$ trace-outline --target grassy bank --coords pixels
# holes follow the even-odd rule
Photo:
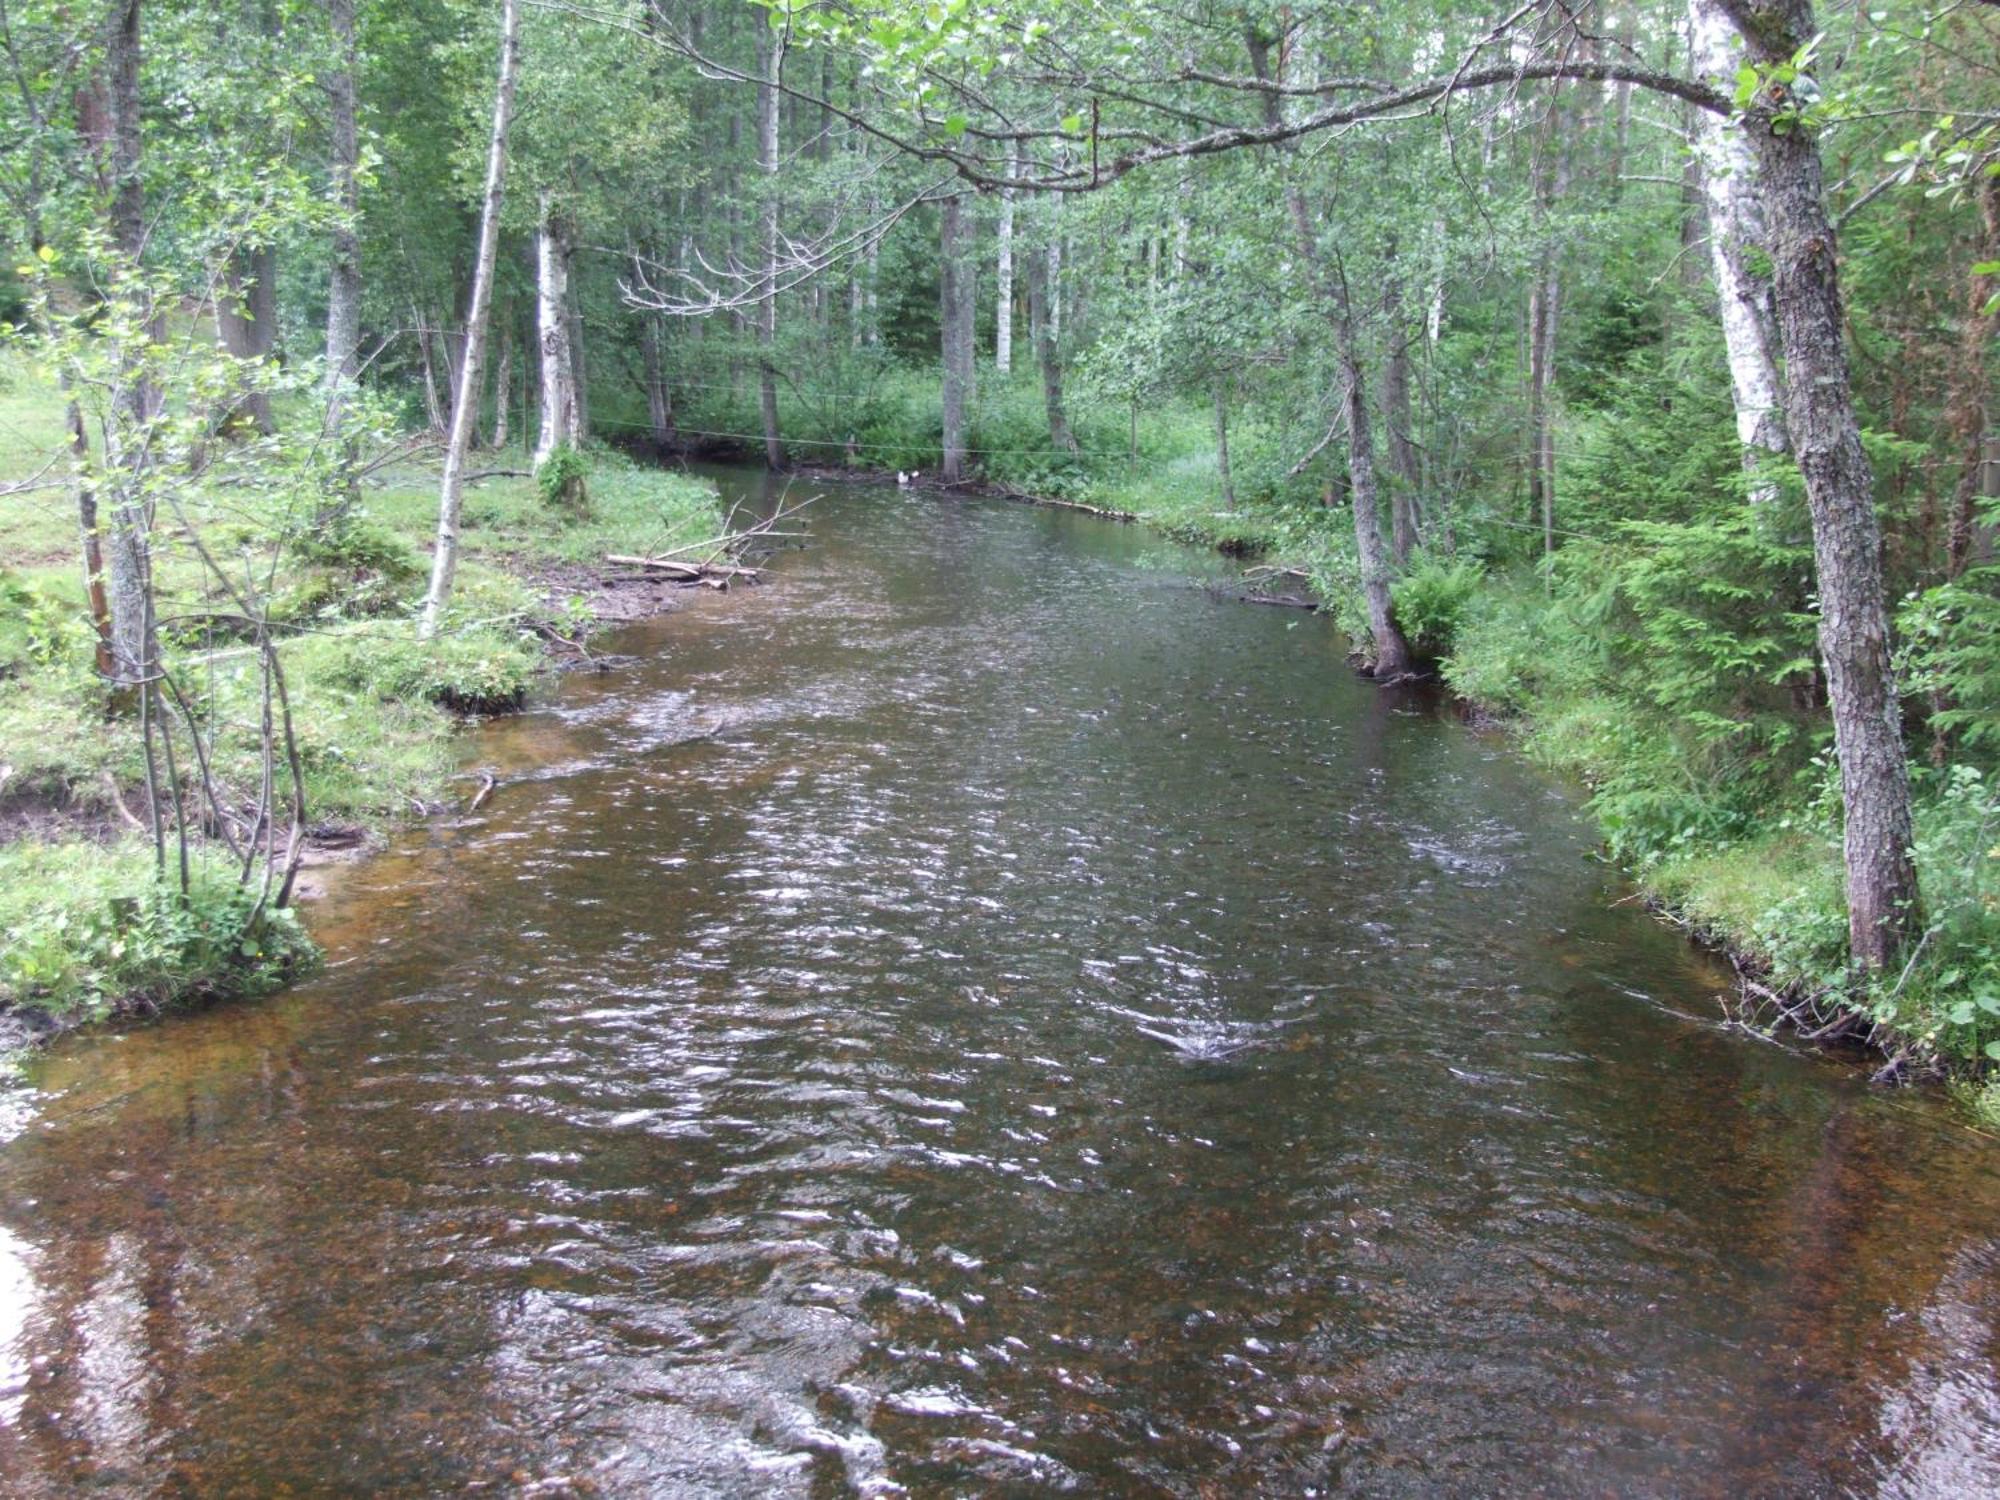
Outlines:
[[[467,496],[460,581],[438,637],[420,642],[413,624],[436,516],[437,466],[428,450],[409,445],[364,475],[358,500],[332,529],[295,523],[296,508],[263,495],[254,509],[240,503],[227,471],[183,499],[266,591],[292,701],[310,835],[322,847],[362,847],[393,823],[458,801],[455,738],[466,714],[509,710],[526,702],[551,673],[551,652],[589,635],[605,612],[624,617],[660,607],[661,589],[636,602],[597,586],[605,552],[639,552],[716,533],[721,517],[711,485],[592,452],[585,512],[547,505],[529,479],[510,475],[480,479]],[[31,1030],[268,986],[310,961],[311,946],[295,921],[240,884],[235,857],[213,839],[196,843],[185,897],[175,868],[163,868],[147,821],[142,737],[98,681],[81,583],[74,493],[61,479],[62,408],[53,387],[26,363],[0,366],[0,483],[46,483],[0,497],[0,1009]],[[227,732],[258,717],[262,687],[254,663],[235,640],[163,630],[163,649],[195,687],[198,712],[213,726],[211,770],[224,801],[249,799],[264,766],[254,737]],[[201,591],[201,577],[169,533],[156,541],[156,586],[164,599]],[[523,455],[483,454],[479,467],[524,469]]]

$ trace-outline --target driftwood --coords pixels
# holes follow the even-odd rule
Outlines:
[[[778,523],[790,518],[822,497],[818,493],[801,502],[780,508],[770,516],[745,529],[730,531],[700,542],[685,544],[654,554],[606,554],[604,561],[614,566],[642,568],[684,582],[697,583],[724,591],[736,579],[754,583],[761,580],[762,569],[738,561],[751,546],[771,538],[803,536],[807,533],[778,529]]]
[[[1139,513],[1123,511],[1027,492],[1005,484],[996,484],[990,487],[1004,497],[1042,507],[1076,511],[1109,520],[1132,522],[1142,519]],[[968,489],[977,488],[967,484]]]
[[[615,566],[638,567],[665,573],[671,577],[687,581],[721,584],[737,577],[757,582],[762,577],[760,569],[731,564],[687,563],[661,557],[627,554],[607,554],[604,561]]]

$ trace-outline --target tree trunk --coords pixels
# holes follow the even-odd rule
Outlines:
[[[568,341],[571,358],[571,374],[576,413],[574,446],[581,446],[591,435],[589,372],[585,325],[575,271],[574,225],[570,225],[565,247],[568,261],[564,284],[564,312],[568,327]]]
[[[1348,431],[1349,474],[1358,559],[1374,653],[1371,674],[1388,682],[1410,674],[1413,657],[1394,615],[1391,587],[1393,568],[1382,534],[1370,415],[1355,331],[1347,306],[1336,309],[1336,331],[1344,388],[1344,406]]]
[[[144,431],[157,409],[157,395],[146,376],[144,350],[126,350],[105,459],[108,471],[120,475],[113,498],[103,569],[112,628],[113,685],[126,690],[148,681],[157,655],[150,598],[150,516],[140,473],[148,446]],[[124,263],[119,272],[143,303],[146,295],[137,278],[146,238],[144,193],[140,172],[143,141],[140,92],[141,0],[120,0],[108,30],[105,55],[111,134],[111,234]],[[154,323],[149,305],[136,309],[144,331],[133,335],[143,342],[151,340]]]
[[[1058,227],[1052,222],[1052,234],[1046,251],[1047,269],[1046,307],[1044,315],[1052,342],[1060,348],[1062,335],[1062,270],[1063,252]],[[1052,205],[1052,220],[1059,220],[1061,201],[1058,197]]]
[[[1956,580],[1980,550],[1983,539],[1978,514],[1979,499],[2000,496],[2000,438],[1989,402],[1988,354],[2000,329],[2000,312],[1986,309],[2000,294],[2000,275],[1989,273],[1969,276],[1965,319],[1947,407],[1947,422],[1961,449],[1961,471],[1955,491],[1947,545],[1947,576]],[[2000,262],[2000,177],[1987,176],[1979,187],[1982,233],[1973,254],[1974,265]],[[1980,166],[2000,163],[1999,153]]]
[[[1058,451],[1073,454],[1077,452],[1077,444],[1068,424],[1064,407],[1061,355],[1048,312],[1048,258],[1037,250],[1026,257],[1026,265],[1031,329],[1041,375],[1051,444]]]
[[[495,452],[504,452],[508,444],[515,336],[513,319],[504,317],[499,320],[497,340],[498,350],[494,386],[494,411],[489,444]]]
[[[1420,483],[1420,456],[1412,435],[1413,417],[1410,390],[1409,338],[1403,325],[1400,275],[1393,264],[1384,284],[1382,303],[1388,348],[1384,366],[1382,395],[1391,485],[1392,550],[1396,567],[1405,568],[1418,542],[1416,506]]]
[[[1372,428],[1359,343],[1345,271],[1335,251],[1333,265],[1323,265],[1319,238],[1313,228],[1303,193],[1295,183],[1286,187],[1286,197],[1305,266],[1311,269],[1329,306],[1342,382],[1342,407],[1348,431],[1348,489],[1353,515],[1357,555],[1373,654],[1367,670],[1381,680],[1392,681],[1411,674],[1413,655],[1395,618],[1391,588],[1395,566],[1382,532]]]
[[[501,46],[465,350],[465,378],[453,408],[440,493],[439,516],[432,571],[420,623],[420,634],[427,638],[435,634],[450,596],[457,560],[465,465],[479,408],[480,374],[483,365],[508,162],[508,141],[519,61],[518,0],[502,0]]]
[[[1014,278],[1013,251],[1014,209],[1014,189],[1010,186],[1001,189],[996,237],[997,247],[995,349],[995,368],[1004,375],[1011,371],[1012,349]],[[1018,150],[1010,149],[1005,172],[1010,179],[1017,174]]]
[[[89,441],[81,407],[73,398],[67,403],[66,420],[77,480],[77,501],[84,572],[85,594],[95,639],[95,667],[100,676],[109,681],[116,677],[116,658],[113,621],[106,589],[105,570],[96,494],[88,473]]]
[[[784,455],[779,429],[775,340],[777,324],[777,285],[779,254],[779,201],[778,197],[780,89],[785,48],[783,34],[763,27],[766,49],[764,73],[758,87],[759,123],[759,161],[763,190],[760,224],[760,251],[762,258],[762,295],[758,306],[757,337],[760,350],[759,373],[759,399],[766,463],[771,470],[783,467]]]
[[[1559,99],[1551,102],[1536,171],[1537,213],[1543,235],[1529,302],[1529,447],[1528,486],[1531,506],[1539,515],[1543,529],[1545,556],[1555,551],[1556,469],[1554,431],[1554,373],[1562,299],[1560,244],[1548,218],[1567,197],[1571,173],[1571,134],[1576,122],[1566,118]]]
[[[1227,383],[1225,377],[1217,376],[1212,383],[1213,410],[1217,449],[1217,465],[1224,509],[1233,512],[1237,503],[1230,466],[1228,439],[1228,398]]]
[[[972,363],[973,311],[969,270],[965,258],[962,199],[955,194],[940,203],[940,276],[943,434],[942,479],[949,485],[963,481],[966,455],[965,423]]]
[[[358,126],[358,49],[354,0],[327,0],[338,62],[327,81],[331,111],[331,170],[336,213],[333,231],[326,331],[326,389],[329,401],[328,430],[337,430],[341,420],[341,391],[357,375],[362,287],[360,259],[358,175],[360,156]]]
[[[1529,309],[1529,423],[1530,445],[1528,484],[1531,509],[1538,514],[1543,528],[1545,556],[1555,551],[1555,469],[1552,403],[1553,370],[1560,311],[1561,284],[1553,249],[1543,249],[1531,289]]]
[[[677,445],[676,421],[672,401],[672,394],[665,372],[664,336],[658,315],[642,314],[641,336],[648,405],[649,433],[654,447],[663,453]]]
[[[1770,280],[1763,267],[1768,255],[1763,209],[1757,198],[1754,155],[1743,131],[1708,110],[1694,110],[1691,141],[1709,227],[1709,249],[1730,375],[1733,405],[1746,470],[1754,472],[1766,459],[1789,450],[1783,413],[1783,389],[1776,363]],[[1715,0],[1690,0],[1688,8],[1694,75],[1730,94],[1743,53],[1737,33]],[[1776,487],[1766,480],[1753,485],[1751,500],[1766,503],[1776,497]]]
[[[1909,782],[1890,652],[1889,624],[1870,466],[1860,442],[1847,357],[1835,234],[1824,203],[1821,159],[1815,131],[1808,125],[1774,116],[1774,107],[1791,101],[1766,87],[1743,123],[1753,142],[1770,230],[1777,328],[1786,365],[1789,438],[1805,484],[1811,517],[1820,606],[1819,640],[1832,708],[1845,816],[1844,843],[1850,946],[1853,960],[1869,970],[1887,966],[1920,922]],[[1764,0],[1754,11],[1742,0],[1729,0],[1729,9],[1761,62],[1787,61],[1815,32],[1811,0]]]
[[[275,296],[268,285],[275,273],[275,256],[268,246],[235,254],[224,269],[224,283],[215,301],[216,326],[224,349],[233,359],[250,364],[266,360],[274,349]],[[241,390],[222,415],[219,425],[230,429],[241,423],[266,436],[276,429],[269,396],[255,371],[242,370]]]
[[[567,291],[570,256],[570,227],[550,192],[542,193],[537,228],[537,338],[540,398],[538,434],[532,464],[539,472],[559,446],[580,447],[582,437]]]

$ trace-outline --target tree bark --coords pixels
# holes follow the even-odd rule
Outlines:
[[[1709,228],[1708,243],[1730,375],[1733,405],[1745,469],[1754,473],[1769,457],[1789,451],[1783,411],[1783,387],[1776,363],[1771,281],[1763,266],[1769,257],[1763,209],[1758,199],[1755,160],[1744,132],[1706,110],[1694,110],[1691,125],[1692,162],[1697,172]],[[1716,0],[1689,0],[1688,12],[1695,76],[1731,93],[1743,55],[1740,39]],[[1751,499],[1762,504],[1776,498],[1776,487],[1766,480],[1753,485]]]
[[[1743,123],[1754,147],[1769,225],[1777,327],[1787,369],[1787,411],[1790,442],[1804,480],[1812,524],[1819,597],[1819,637],[1832,709],[1845,815],[1844,852],[1851,956],[1867,970],[1887,966],[1920,922],[1909,781],[1890,651],[1889,623],[1871,469],[1860,441],[1847,356],[1835,234],[1825,207],[1821,156],[1813,125],[1782,113],[1795,102],[1780,86],[1763,88]],[[1726,0],[1729,13],[1760,62],[1788,60],[1816,32],[1810,0]]]
[[[1217,375],[1212,383],[1212,399],[1217,448],[1217,465],[1224,509],[1233,512],[1237,504],[1230,465],[1228,439],[1228,394],[1226,378]]]
[[[1048,257],[1036,250],[1026,257],[1026,267],[1031,327],[1042,380],[1046,415],[1052,447],[1061,452],[1075,454],[1078,447],[1067,420],[1064,404],[1062,360],[1048,306]]]
[[[965,422],[973,363],[973,314],[970,276],[965,254],[962,199],[956,194],[940,203],[940,276],[942,380],[942,478],[948,485],[963,481],[966,456]]]
[[[545,191],[541,196],[537,228],[537,340],[540,396],[538,435],[533,457],[533,467],[539,471],[559,446],[580,447],[582,434],[568,304],[568,279],[570,263],[570,227],[552,193]]]
[[[760,251],[762,258],[762,295],[758,306],[757,337],[759,348],[759,403],[767,468],[782,468],[785,459],[779,429],[776,368],[777,286],[779,251],[779,199],[778,195],[780,92],[785,46],[782,34],[767,27],[763,29],[766,49],[764,71],[758,86],[759,128],[759,161],[763,191],[760,220]]]
[[[577,284],[575,230],[571,223],[567,246],[568,262],[564,283],[564,312],[568,327],[568,340],[571,358],[571,375],[575,397],[576,417],[574,446],[581,446],[591,436],[589,364],[585,321],[582,314],[582,298]]]
[[[995,369],[1004,375],[1011,371],[1012,352],[1014,278],[1013,251],[1014,211],[1015,191],[1009,186],[1001,189],[997,227],[995,355]],[[1009,179],[1017,174],[1018,150],[1010,149],[1006,170]]]
[[[1374,653],[1369,671],[1378,678],[1391,681],[1410,674],[1413,656],[1394,616],[1391,588],[1393,568],[1382,534],[1370,415],[1357,338],[1345,296],[1336,307],[1336,337],[1343,381],[1344,406],[1348,430],[1349,474],[1359,566]]]
[[[1286,198],[1303,258],[1328,305],[1342,381],[1341,401],[1348,432],[1347,490],[1352,507],[1357,556],[1373,652],[1368,671],[1382,680],[1391,681],[1410,675],[1414,656],[1394,616],[1392,590],[1394,563],[1382,534],[1373,435],[1358,333],[1343,265],[1325,265],[1302,191],[1294,181],[1286,186]]]
[[[275,279],[275,253],[269,246],[239,251],[224,268],[223,286],[215,301],[216,324],[224,349],[234,359],[253,365],[269,358],[275,348],[276,298],[270,283]],[[259,434],[268,435],[276,429],[269,395],[253,371],[244,370],[241,391],[221,418],[224,427],[243,422]]]
[[[1418,543],[1417,498],[1420,486],[1420,456],[1413,437],[1409,341],[1402,317],[1402,296],[1399,274],[1392,262],[1384,287],[1382,305],[1388,347],[1383,369],[1382,398],[1391,486],[1390,498],[1392,551],[1396,567],[1405,568]]]
[[[500,55],[465,350],[465,376],[453,408],[442,481],[433,567],[420,622],[420,636],[434,636],[450,596],[457,560],[465,465],[479,408],[480,374],[483,366],[508,161],[508,141],[519,62],[519,0],[503,0]]]
[[[1554,434],[1554,372],[1562,302],[1561,253],[1556,231],[1548,220],[1567,196],[1571,173],[1570,135],[1575,121],[1567,119],[1559,97],[1550,103],[1536,171],[1537,212],[1542,235],[1529,302],[1529,436],[1528,488],[1531,506],[1539,515],[1543,530],[1545,556],[1555,551],[1556,461]]]
[[[498,346],[494,386],[494,411],[489,445],[495,452],[504,452],[509,441],[514,349],[516,340],[513,319],[504,317],[499,320],[499,329],[496,341]]]
[[[336,432],[341,424],[341,394],[357,373],[363,283],[360,262],[359,212],[358,51],[354,0],[326,0],[338,60],[328,79],[331,115],[330,167],[336,210],[332,239],[326,331],[325,380],[329,406],[328,429]]]
[[[676,422],[672,400],[672,393],[666,377],[663,331],[658,316],[642,313],[641,339],[647,394],[650,438],[655,447],[664,452],[677,444]]]
[[[84,570],[85,593],[95,640],[95,668],[101,677],[112,681],[117,673],[114,628],[105,579],[105,570],[96,493],[88,476],[89,442],[81,407],[73,398],[67,404],[66,421],[77,479],[76,495]]]
[[[2000,293],[2000,274],[1970,275],[1964,324],[1946,412],[1948,426],[1960,444],[1961,470],[1955,490],[1947,543],[1946,575],[1956,580],[1980,551],[1991,547],[1978,518],[1979,499],[2000,496],[2000,437],[1989,401],[1991,383],[1987,359],[2000,327],[2000,311],[1988,312],[1988,307]],[[1975,265],[2000,261],[2000,177],[1987,176],[1978,190],[1982,232],[1972,258]]]
[[[147,449],[145,428],[157,411],[158,399],[146,371],[146,353],[143,348],[125,350],[105,458],[108,472],[122,475],[113,493],[103,569],[112,628],[112,684],[126,690],[148,681],[157,655],[150,596],[150,516],[141,477]],[[123,263],[117,275],[139,301],[140,343],[151,342],[155,324],[139,272],[146,239],[144,190],[141,177],[142,129],[140,84],[141,0],[119,0],[110,18],[105,54],[110,122],[110,229]]]

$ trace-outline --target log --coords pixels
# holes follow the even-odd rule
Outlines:
[[[689,564],[661,557],[621,554],[607,554],[604,560],[611,565],[639,567],[666,573],[673,577],[689,581],[742,578],[755,581],[761,577],[761,569],[734,565]]]

